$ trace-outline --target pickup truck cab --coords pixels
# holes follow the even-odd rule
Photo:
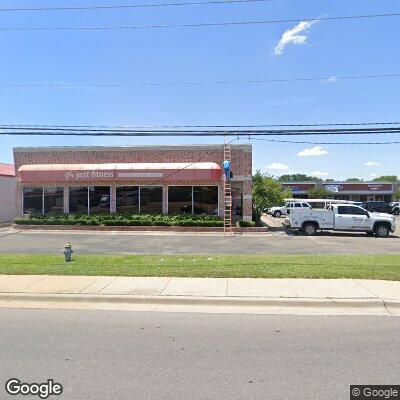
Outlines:
[[[293,210],[286,219],[284,223],[285,227],[292,230],[300,230],[306,235],[315,235],[318,230],[350,231],[365,232],[368,234],[374,234],[378,237],[387,237],[396,230],[395,218],[391,214],[377,213],[371,213],[361,207],[350,204],[333,204],[327,209]]]
[[[396,215],[400,215],[400,202],[392,202],[391,204],[390,202],[391,210],[392,214]]]

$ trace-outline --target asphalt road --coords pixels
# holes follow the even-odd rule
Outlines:
[[[43,382],[50,378],[63,385],[64,394],[56,398],[77,400],[128,399],[166,399],[273,400],[312,399],[336,400],[349,399],[349,384],[399,384],[400,354],[398,339],[400,319],[393,317],[320,317],[153,313],[92,311],[18,310],[0,309],[0,399],[25,398],[21,396],[12,397],[5,394],[4,383],[13,376],[25,382]]]
[[[5,228],[0,229],[0,253],[55,253],[60,254],[66,242],[70,241],[78,253],[110,254],[115,253],[131,253],[144,254],[148,253],[171,254],[238,254],[242,253],[253,254],[257,253],[294,254],[379,253],[400,253],[400,237],[394,236],[384,239],[377,239],[373,237],[368,237],[364,234],[326,233],[311,237],[306,237],[299,235],[288,235],[284,232],[274,232],[266,234],[236,236],[231,238],[225,238],[220,234],[169,234],[109,232],[98,232],[16,231]]]

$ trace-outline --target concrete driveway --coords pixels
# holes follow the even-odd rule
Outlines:
[[[288,235],[284,232],[275,232],[259,234],[245,234],[227,238],[220,234],[154,233],[102,232],[60,231],[20,231],[8,228],[0,228],[0,253],[50,253],[61,254],[64,245],[67,241],[71,242],[78,253],[95,254],[150,254],[154,253],[163,254],[257,254],[267,253],[276,254],[337,254],[356,253],[373,254],[400,253],[400,237],[394,235],[385,239],[377,239],[373,237],[368,237],[364,234],[326,233],[311,237],[306,237],[299,235]]]

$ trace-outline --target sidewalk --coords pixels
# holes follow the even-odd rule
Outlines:
[[[2,275],[0,279],[0,307],[28,308],[118,309],[149,311],[227,312],[274,314],[308,314],[345,315],[400,315],[400,281],[354,280],[278,279],[210,278],[121,277],[105,276],[58,276],[24,275],[20,276]]]
[[[261,217],[261,221],[266,224],[266,225],[270,231],[283,231],[284,229],[283,225],[284,219],[285,218],[275,218],[268,214],[264,213]]]

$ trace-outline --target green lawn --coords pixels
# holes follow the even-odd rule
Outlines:
[[[0,254],[0,274],[39,274],[62,275],[102,275],[125,276],[165,276],[188,277],[242,277],[265,278],[356,278],[400,280],[400,255],[289,255],[211,255],[207,256],[189,255],[77,255],[71,263],[64,263],[62,255],[55,255],[41,254],[32,255]]]

